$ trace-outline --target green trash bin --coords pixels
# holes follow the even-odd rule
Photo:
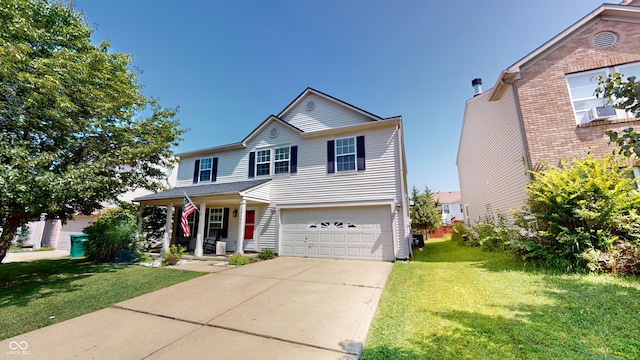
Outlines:
[[[78,234],[70,234],[70,258],[74,258],[81,257],[85,256],[85,251],[84,244],[88,239],[88,235],[83,233]]]

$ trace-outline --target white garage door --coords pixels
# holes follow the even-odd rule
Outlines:
[[[395,260],[390,209],[388,206],[372,207],[327,208],[319,209],[290,209],[282,210],[281,245],[281,255],[290,256],[376,260],[386,260],[391,261]]]

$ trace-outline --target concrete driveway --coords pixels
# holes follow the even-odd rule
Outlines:
[[[360,352],[392,264],[388,262],[293,258],[283,257],[235,268],[221,268],[216,272],[120,303],[115,306],[28,333],[0,342],[0,354],[15,359],[19,352],[27,351],[30,359],[46,358],[51,359],[85,358],[106,359],[162,359],[183,357],[193,359],[357,359]]]

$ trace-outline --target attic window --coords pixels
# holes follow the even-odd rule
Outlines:
[[[601,48],[606,48],[612,46],[617,43],[618,37],[615,33],[607,31],[603,32],[597,33],[593,38],[593,43],[596,47]]]
[[[312,111],[316,106],[315,102],[312,100],[311,100],[306,103],[305,108],[308,111]]]

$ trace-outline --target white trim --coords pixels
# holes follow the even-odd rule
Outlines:
[[[342,202],[320,203],[312,203],[290,204],[275,204],[276,210],[283,209],[293,209],[316,208],[339,207],[347,207],[370,206],[379,206],[390,205],[394,208],[397,202],[394,198],[394,200],[382,201],[377,200],[367,201],[346,201]]]
[[[342,101],[319,92],[313,89],[308,88],[301,94],[290,104],[278,114],[278,118],[284,118],[288,112],[289,112],[299,104],[310,94],[313,94],[324,99],[335,103],[339,105],[350,109],[362,115],[372,119],[376,121],[384,119],[375,115],[362,110],[354,106]]]

